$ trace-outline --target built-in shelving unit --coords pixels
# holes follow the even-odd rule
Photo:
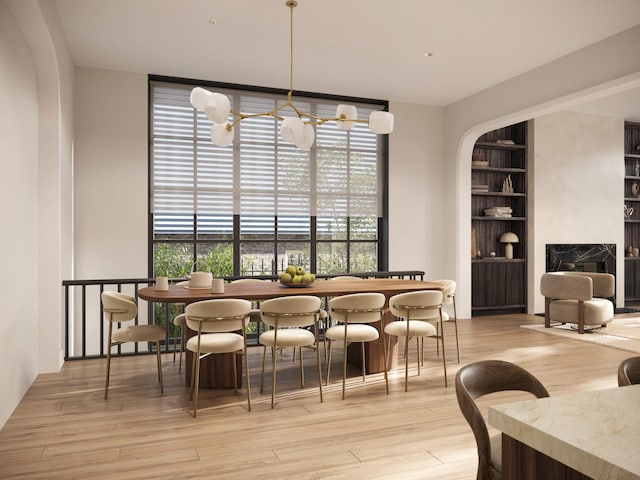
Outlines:
[[[627,256],[629,246],[633,255],[635,249],[640,249],[640,123],[625,122],[624,147],[625,174],[624,187],[625,225],[625,271],[624,275],[625,289],[625,305],[640,305],[640,256]]]
[[[479,138],[474,147],[472,162],[471,220],[472,224],[472,312],[474,316],[488,314],[522,312],[526,311],[526,277],[527,261],[526,257],[527,199],[527,129],[525,122],[489,132]],[[513,243],[513,259],[505,259],[505,244],[500,242],[500,237],[507,232],[514,232],[518,238],[518,243]],[[492,216],[491,209],[501,209],[498,216]]]

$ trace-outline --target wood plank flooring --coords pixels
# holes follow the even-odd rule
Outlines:
[[[460,413],[455,399],[454,376],[461,365],[482,359],[497,358],[518,363],[540,378],[552,395],[615,387],[618,363],[632,353],[518,328],[521,324],[542,322],[542,318],[518,314],[460,320],[461,363],[456,363],[453,325],[444,325],[447,336],[447,366],[449,386],[445,389],[441,359],[436,356],[434,341],[425,343],[425,366],[418,378],[413,351],[410,357],[409,393],[404,393],[404,369],[399,367],[390,373],[390,395],[385,394],[383,374],[370,375],[364,385],[356,371],[349,373],[346,401],[341,400],[341,350],[335,348],[331,381],[325,392],[324,404],[319,402],[314,353],[305,353],[305,389],[299,389],[298,368],[291,361],[291,350],[285,352],[279,363],[277,407],[270,409],[270,384],[267,380],[264,394],[259,393],[262,347],[251,348],[252,411],[248,413],[244,388],[235,396],[233,390],[202,390],[197,420],[192,417],[188,391],[170,353],[163,356],[165,394],[159,395],[154,356],[119,358],[113,360],[109,400],[103,400],[104,360],[67,362],[60,373],[39,376],[0,433],[0,478],[31,479],[175,479],[190,478],[223,479],[474,479],[477,466],[475,440]],[[487,397],[481,401],[485,414],[487,405],[524,398],[514,393]]]

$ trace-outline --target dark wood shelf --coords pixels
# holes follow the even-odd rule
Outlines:
[[[526,195],[527,194],[521,193],[515,193],[493,192],[484,192],[472,191],[472,195],[485,196],[506,197],[525,197]]]
[[[526,220],[527,204],[527,122],[522,122],[485,133],[479,138],[474,147],[471,169],[471,186],[488,185],[488,191],[471,190],[472,223],[474,248],[487,256],[471,259],[472,315],[519,313],[526,312],[527,296],[527,224]],[[506,232],[514,232],[521,241],[513,245],[514,260],[504,258],[505,247],[498,239]],[[515,216],[507,217],[495,217],[483,215],[486,210],[498,207],[509,207]],[[511,178],[514,193],[503,193],[502,189],[507,176]],[[473,158],[488,162],[486,166],[474,165]],[[496,142],[507,139],[513,140],[516,144],[504,144]],[[490,251],[504,256],[489,256]]]
[[[620,277],[624,282],[625,306],[640,299],[640,257],[626,257],[627,247],[640,248],[640,216],[637,212],[629,218],[624,219],[624,241],[623,250],[617,254],[624,256],[624,275]],[[624,142],[623,149],[625,153],[623,159],[625,171],[624,184],[624,204],[628,207],[632,206],[636,210],[640,211],[640,195],[632,195],[633,184],[640,184],[640,175],[635,175],[640,162],[640,153],[637,149],[640,144],[640,123],[632,122],[624,122]]]
[[[505,173],[522,174],[526,173],[526,169],[519,168],[515,168],[507,167],[509,168],[493,167],[488,166],[486,167],[472,166],[472,171],[484,172],[493,173]]]
[[[526,149],[526,145],[518,144],[504,144],[493,142],[479,141],[475,143],[475,148],[501,149],[502,150],[515,150]]]
[[[472,220],[476,221],[516,221],[521,222],[519,221],[524,221],[527,219],[524,217],[501,217],[479,216],[474,216],[473,215]]]
[[[488,257],[476,258],[472,258],[472,263],[525,263],[526,259],[521,258],[507,259],[504,257],[494,257],[486,256]],[[640,259],[640,257],[632,257],[636,258]]]

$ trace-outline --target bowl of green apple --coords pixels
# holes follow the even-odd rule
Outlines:
[[[306,271],[304,267],[300,266],[288,265],[285,271],[279,274],[279,281],[283,286],[297,288],[310,286],[315,280],[315,274]]]

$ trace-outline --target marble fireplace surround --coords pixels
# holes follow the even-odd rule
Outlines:
[[[598,272],[610,273],[616,275],[616,244],[546,244],[546,272],[561,271],[575,271]]]
[[[563,271],[577,271],[610,273],[616,276],[616,244],[547,244],[545,249],[546,251],[546,272]]]

